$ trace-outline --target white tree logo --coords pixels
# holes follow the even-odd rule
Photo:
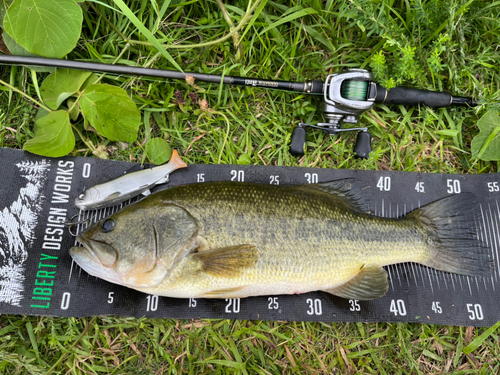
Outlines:
[[[23,178],[27,180],[26,185],[20,189],[18,198],[9,207],[5,207],[0,213],[0,302],[8,303],[19,307],[23,297],[25,274],[25,262],[28,256],[26,248],[33,244],[34,239],[34,230],[38,222],[38,215],[42,208],[42,203],[45,199],[43,191],[50,165],[46,160],[35,162],[29,161],[16,164]]]

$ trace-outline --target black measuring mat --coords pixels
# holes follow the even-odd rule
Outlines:
[[[122,316],[176,318],[210,318],[301,321],[370,322],[421,322],[452,325],[491,326],[500,319],[500,312],[497,302],[500,298],[500,203],[500,179],[498,174],[480,175],[462,175],[285,167],[224,165],[190,165],[171,174],[169,183],[156,190],[184,184],[214,181],[240,181],[287,185],[323,182],[346,178],[356,178],[370,187],[364,191],[371,197],[373,214],[384,217],[399,217],[419,207],[450,195],[471,192],[477,196],[478,205],[473,214],[475,230],[493,264],[491,274],[486,277],[469,277],[446,273],[413,263],[406,263],[385,267],[389,275],[389,291],[384,297],[370,301],[347,300],[322,292],[315,292],[299,295],[264,296],[241,299],[178,299],[149,295],[90,276],[73,262],[67,251],[77,243],[64,223],[79,212],[73,204],[75,198],[87,188],[120,176],[135,165],[130,163],[79,157],[49,158],[36,156],[19,150],[0,149],[1,164],[0,195],[0,313],[73,317],[111,314]],[[81,213],[80,219],[99,220],[117,211],[119,207]],[[83,223],[75,230],[83,230]]]

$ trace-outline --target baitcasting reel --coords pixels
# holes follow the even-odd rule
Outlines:
[[[322,106],[324,114],[328,122],[315,125],[301,123],[293,130],[290,148],[290,153],[297,156],[303,155],[306,138],[306,128],[308,127],[321,130],[333,136],[343,132],[359,131],[354,149],[357,157],[367,159],[371,150],[371,136],[366,127],[358,128],[341,128],[342,123],[356,124],[361,114],[367,110],[371,109],[375,103],[375,99],[377,95],[377,86],[373,81],[373,77],[371,73],[362,69],[351,69],[348,71],[329,75],[326,80],[323,87],[324,102]]]
[[[459,106],[474,106],[479,104],[471,98],[459,97],[453,97],[449,93],[415,89],[403,87],[398,87],[388,90],[373,82],[373,77],[371,73],[362,69],[349,69],[348,71],[332,74],[328,76],[323,86],[324,101],[323,106],[323,111],[328,122],[315,125],[301,123],[293,130],[290,151],[293,155],[300,156],[304,154],[304,148],[306,140],[306,128],[308,127],[321,130],[333,136],[343,132],[359,131],[354,149],[356,157],[367,159],[371,150],[371,136],[366,127],[358,128],[341,128],[342,123],[356,124],[361,114],[373,107],[375,103],[400,104],[412,106],[421,105],[438,108],[452,105]]]

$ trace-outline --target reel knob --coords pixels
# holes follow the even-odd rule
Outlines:
[[[367,131],[362,131],[358,133],[354,150],[355,153],[357,158],[367,159],[368,158],[371,151],[371,134]]]
[[[306,140],[306,129],[303,127],[299,125],[299,126],[295,127],[292,133],[291,141],[289,150],[292,155],[296,156],[300,156],[304,155],[304,148]]]

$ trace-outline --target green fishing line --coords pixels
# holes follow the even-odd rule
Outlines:
[[[367,100],[367,94],[369,81],[353,80],[346,80],[342,85],[341,90],[341,94],[343,98],[350,100],[356,100],[363,101]]]

